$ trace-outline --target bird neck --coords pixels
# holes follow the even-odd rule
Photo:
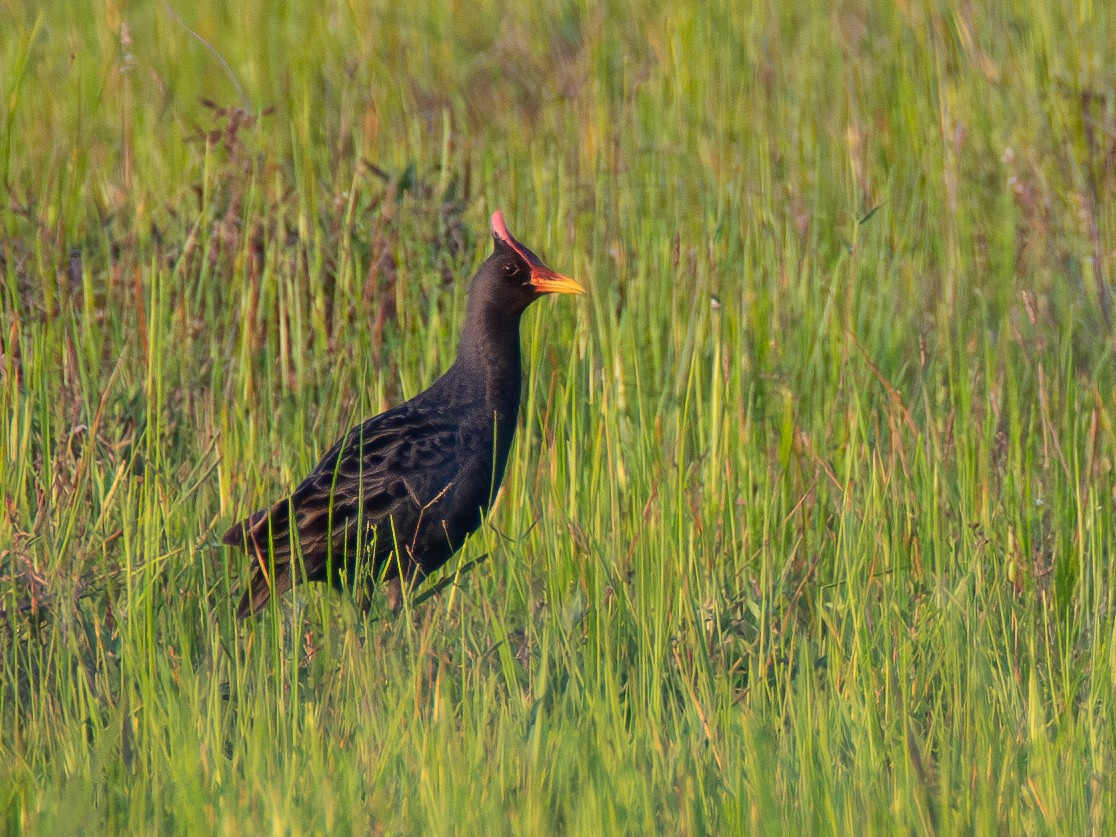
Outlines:
[[[521,362],[519,329],[521,312],[509,313],[506,309],[482,299],[470,299],[455,366],[462,373],[475,380],[470,382],[472,386],[483,386],[485,405],[501,414],[516,413],[518,409],[521,384]]]

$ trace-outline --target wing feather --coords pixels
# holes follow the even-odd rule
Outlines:
[[[392,520],[394,536],[404,542],[420,524],[424,507],[440,499],[459,469],[457,427],[452,416],[412,410],[406,404],[353,427],[327,453],[290,496],[232,526],[221,538],[224,544],[246,550],[255,559],[251,580],[237,611],[242,617],[259,611],[271,597],[291,588],[292,514],[307,578],[323,578],[331,555],[352,555],[358,539],[364,536],[364,543],[378,543],[371,561],[375,568],[390,555],[394,538],[367,538],[370,531]],[[267,578],[273,565],[275,578]]]

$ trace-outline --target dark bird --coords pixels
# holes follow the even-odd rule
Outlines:
[[[415,583],[444,564],[479,526],[500,485],[515,432],[521,395],[520,319],[533,301],[548,293],[585,293],[580,283],[554,272],[509,233],[499,210],[492,215],[494,250],[471,281],[464,326],[454,364],[423,393],[348,430],[290,496],[232,526],[222,537],[225,545],[246,550],[252,561],[251,577],[237,610],[241,619],[262,609],[271,597],[291,589],[296,572],[300,580],[327,581],[339,587],[362,586],[369,594],[378,580],[386,580],[393,610],[398,610],[401,583]]]

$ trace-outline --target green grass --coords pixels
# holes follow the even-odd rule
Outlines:
[[[1116,18],[1105,3],[958,4],[869,2],[760,4],[558,3],[7,3],[0,10],[0,833],[22,833],[1111,833],[1116,830],[1116,591],[1112,585],[1116,467],[1112,281],[1116,266]],[[516,445],[498,507],[446,572],[491,557],[394,622],[380,601],[368,618],[330,591],[304,590],[242,626],[232,616],[246,560],[216,546],[217,532],[292,486],[349,423],[421,390],[452,360],[466,282],[487,251],[487,213],[501,207],[517,235],[591,293],[537,304],[524,322],[525,398]]]

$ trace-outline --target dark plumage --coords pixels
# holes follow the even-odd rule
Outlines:
[[[471,281],[463,331],[454,365],[428,389],[408,401],[351,429],[332,447],[291,496],[229,528],[222,543],[247,550],[252,562],[251,578],[237,609],[240,618],[258,612],[271,597],[292,587],[292,531],[297,533],[300,546],[293,560],[301,579],[373,585],[377,579],[415,581],[443,565],[478,527],[500,485],[516,427],[521,386],[519,325],[522,313],[535,300],[548,293],[584,293],[580,284],[545,267],[536,255],[509,235],[500,211],[492,215],[494,250]]]

